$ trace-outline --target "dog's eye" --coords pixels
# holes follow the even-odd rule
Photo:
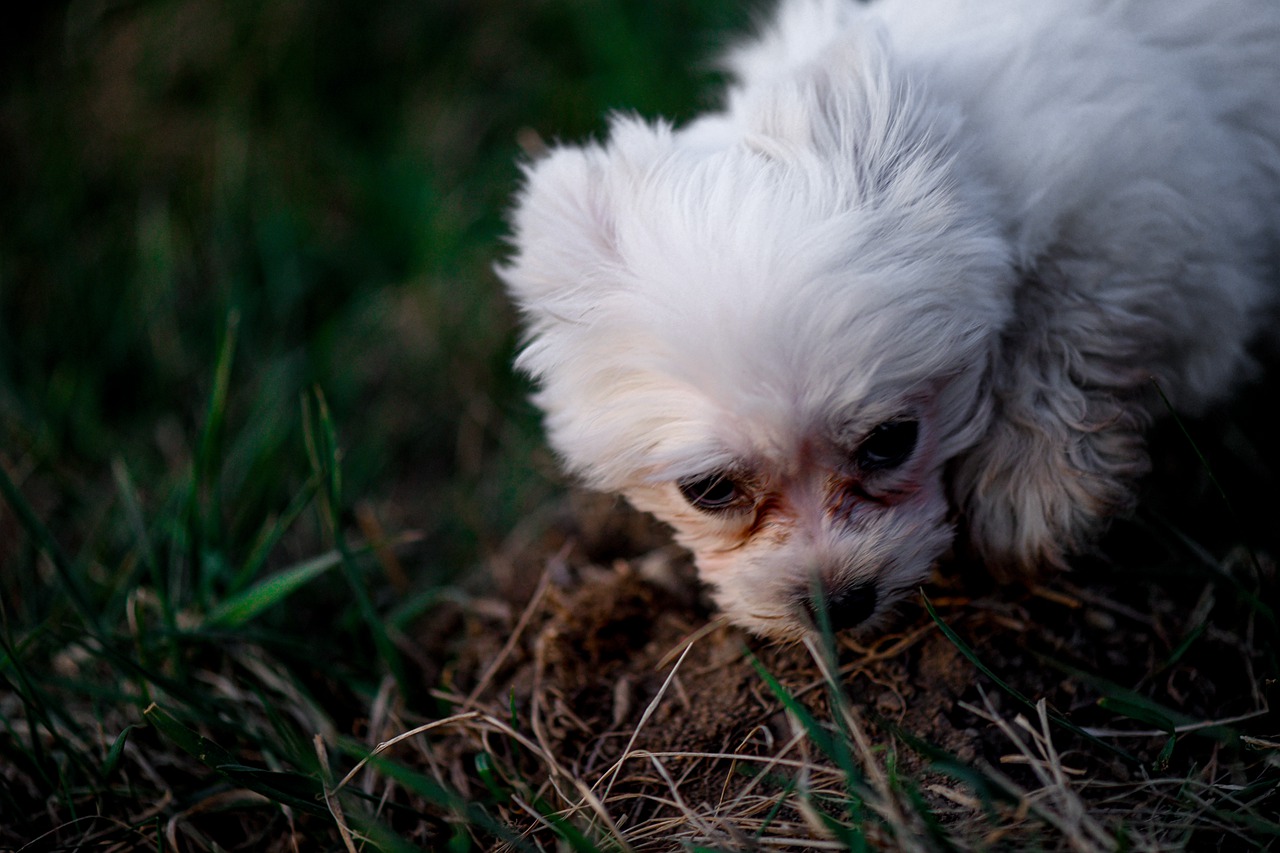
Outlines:
[[[702,475],[682,480],[677,483],[680,492],[691,505],[700,510],[713,513],[726,511],[740,504],[745,496],[742,490],[733,480],[721,473],[715,473],[708,475]]]
[[[885,422],[873,429],[860,445],[856,453],[856,462],[863,471],[887,470],[898,467],[910,457],[915,448],[918,435],[918,423],[912,419]]]

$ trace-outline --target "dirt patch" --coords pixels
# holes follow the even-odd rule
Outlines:
[[[717,621],[686,559],[652,524],[616,504],[578,503],[520,560],[499,561],[507,573],[495,587],[520,597],[480,596],[461,613],[462,635],[425,637],[437,659],[448,658],[438,695],[452,712],[480,712],[495,723],[481,734],[463,725],[432,742],[433,754],[454,763],[451,779],[480,798],[486,794],[473,769],[476,753],[489,752],[524,796],[493,805],[509,823],[536,835],[550,826],[533,811],[569,814],[595,797],[617,829],[636,848],[668,849],[664,828],[693,826],[693,838],[744,849],[743,822],[788,822],[823,836],[822,822],[787,793],[847,777],[848,769],[811,728],[847,735],[856,726],[872,751],[854,758],[861,774],[868,759],[912,781],[913,791],[945,822],[982,824],[985,805],[964,780],[965,768],[984,768],[1023,792],[1042,788],[1045,780],[1008,734],[1021,714],[1036,729],[1034,702],[1044,699],[1053,746],[1084,801],[1102,800],[1159,774],[1213,780],[1249,759],[1240,731],[1270,737],[1275,686],[1256,673],[1272,669],[1258,617],[1276,597],[1275,571],[1268,558],[1238,553],[1224,564],[1165,576],[1163,583],[1098,562],[1033,586],[997,586],[960,564],[951,565],[924,590],[938,617],[929,615],[923,595],[902,605],[890,626],[871,637],[836,637],[837,695],[806,645],[765,643]],[[1206,723],[1230,719],[1232,733]],[[1181,727],[1170,749],[1169,728]]]

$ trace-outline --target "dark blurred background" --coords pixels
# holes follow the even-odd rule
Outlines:
[[[740,4],[593,0],[393,0],[373,3],[342,0],[148,0],[137,2],[86,1],[27,6],[0,33],[0,453],[43,519],[80,549],[112,536],[113,462],[126,468],[149,512],[185,486],[210,410],[217,356],[230,319],[237,319],[216,477],[221,547],[244,549],[265,516],[285,504],[308,472],[300,429],[300,398],[314,386],[327,397],[344,451],[345,494],[377,502],[386,524],[422,531],[421,570],[446,574],[477,559],[556,488],[523,382],[509,372],[515,320],[490,267],[503,253],[504,210],[518,181],[519,138],[578,140],[600,131],[611,108],[679,118],[706,106],[715,87],[711,63],[726,33],[749,20]],[[18,530],[12,516],[0,512],[0,557],[11,556]]]

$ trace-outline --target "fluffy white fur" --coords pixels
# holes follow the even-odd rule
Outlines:
[[[844,0],[787,0],[756,40],[731,53],[725,107],[681,128],[618,116],[607,143],[560,147],[530,166],[513,217],[515,254],[500,272],[527,320],[527,343],[518,365],[535,378],[551,441],[570,471],[594,488],[616,491],[672,524],[730,617],[759,634],[795,637],[809,625],[813,595],[840,604],[852,590],[875,590],[849,622],[868,621],[923,580],[953,540],[957,518],[989,564],[1017,570],[1061,562],[1130,502],[1133,482],[1147,468],[1141,431],[1165,406],[1154,388],[1191,413],[1221,398],[1249,367],[1245,346],[1268,324],[1280,220],[1280,5],[1273,0],[881,0],[868,6]],[[880,468],[866,450],[877,425],[916,423],[917,439],[907,456]],[[727,508],[696,509],[678,486],[717,475],[733,485]]]

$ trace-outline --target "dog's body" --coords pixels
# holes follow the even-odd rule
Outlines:
[[[519,364],[537,380],[551,440],[571,471],[598,489],[617,491],[672,524],[730,617],[758,633],[794,637],[809,625],[815,597],[830,606],[836,625],[864,623],[921,581],[952,541],[957,514],[980,554],[992,564],[1021,568],[1057,562],[1089,542],[1109,515],[1125,507],[1146,464],[1141,431],[1166,404],[1194,412],[1222,398],[1249,367],[1245,348],[1269,323],[1280,220],[1280,4],[1267,0],[888,0],[869,6],[838,0],[790,0],[759,39],[732,54],[726,107],[679,129],[616,118],[608,145],[559,148],[531,167],[514,219],[516,253],[502,273],[528,321],[528,343]]]

